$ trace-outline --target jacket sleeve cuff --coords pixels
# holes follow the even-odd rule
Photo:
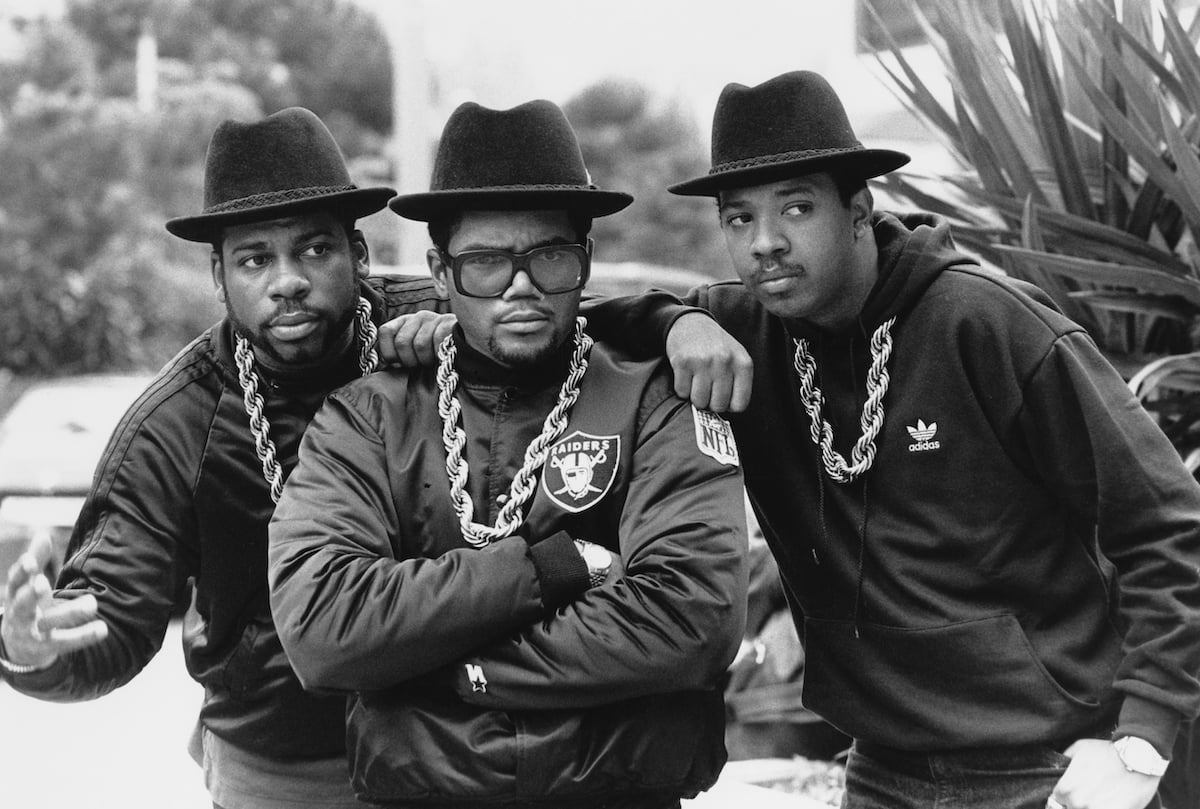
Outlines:
[[[1118,724],[1111,737],[1115,740],[1124,736],[1134,736],[1146,740],[1165,758],[1170,758],[1181,722],[1179,714],[1159,704],[1131,695],[1126,695],[1119,717]]]
[[[527,547],[536,571],[541,588],[542,603],[550,611],[571,602],[588,589],[589,581],[587,564],[576,549],[573,538],[566,531],[560,531]]]

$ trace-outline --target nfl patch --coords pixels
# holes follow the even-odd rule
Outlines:
[[[730,424],[720,416],[708,410],[699,410],[693,406],[693,411],[697,446],[702,453],[723,464],[734,466],[739,466],[739,456]]]
[[[601,500],[610,489],[615,476],[620,455],[620,435],[598,436],[576,431],[550,446],[542,474],[542,488],[547,497],[558,506],[571,513],[582,512]]]

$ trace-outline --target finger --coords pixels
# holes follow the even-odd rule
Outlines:
[[[38,531],[34,535],[25,551],[18,561],[23,567],[26,578],[31,579],[46,569],[53,559],[54,551],[50,531]]]
[[[98,607],[95,597],[91,594],[71,599],[51,599],[48,604],[43,606],[37,619],[39,629],[44,632],[49,632],[53,629],[78,626],[96,619],[98,614]]]
[[[72,651],[99,643],[107,637],[108,631],[107,624],[97,619],[78,626],[51,629],[45,637],[56,653]]]
[[[730,412],[744,412],[750,403],[753,380],[753,365],[749,360],[747,355],[746,361],[737,363],[734,372],[734,378],[729,407]]]
[[[392,320],[381,325],[378,330],[377,347],[381,361],[386,364],[393,364],[398,361],[395,345],[396,321]]]
[[[452,332],[457,323],[457,316],[451,313],[447,313],[439,316],[436,322],[436,329],[434,342],[435,346],[441,344]]]
[[[733,386],[733,381],[728,375],[718,374],[711,385],[709,403],[709,409],[719,413],[727,412],[730,406]]]
[[[413,341],[413,357],[417,365],[424,367],[433,365],[436,360],[438,342],[438,320],[434,319],[422,324]]]
[[[674,388],[676,395],[683,399],[691,401],[693,385],[693,376],[690,370],[680,367],[673,368],[674,376]]]
[[[39,573],[29,578],[25,570],[26,580],[22,585],[10,591],[7,595],[5,622],[18,622],[24,626],[32,627],[34,621],[37,614],[38,604],[40,596],[38,585],[40,581],[44,585],[43,590],[48,591],[49,587],[44,575]]]
[[[699,410],[709,410],[712,396],[712,381],[707,375],[699,374],[693,376],[688,397],[692,405]]]
[[[420,324],[410,319],[405,319],[396,332],[393,342],[394,362],[404,367],[415,367],[418,363],[418,359],[414,349],[414,342],[415,336],[418,332]]]

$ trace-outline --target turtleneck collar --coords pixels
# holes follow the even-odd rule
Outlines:
[[[456,325],[453,334],[456,350],[455,369],[464,382],[494,386],[536,389],[559,383],[566,377],[574,349],[574,341],[570,336],[550,355],[536,365],[516,367],[502,365],[489,356],[477,350],[468,343],[460,327]]]

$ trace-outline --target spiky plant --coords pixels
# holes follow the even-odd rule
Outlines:
[[[938,134],[964,167],[963,173],[931,178],[900,172],[885,179],[888,193],[952,219],[960,242],[1011,274],[1040,285],[1067,315],[1086,327],[1153,413],[1194,472],[1200,467],[1200,265],[1200,163],[1196,149],[1200,110],[1200,55],[1195,44],[1200,15],[1185,25],[1178,11],[1156,0],[1004,0],[929,0],[927,15],[914,3],[911,10],[946,71],[951,99],[944,104],[918,74],[868,0],[867,10],[883,30],[887,46],[876,54],[886,82]]]

